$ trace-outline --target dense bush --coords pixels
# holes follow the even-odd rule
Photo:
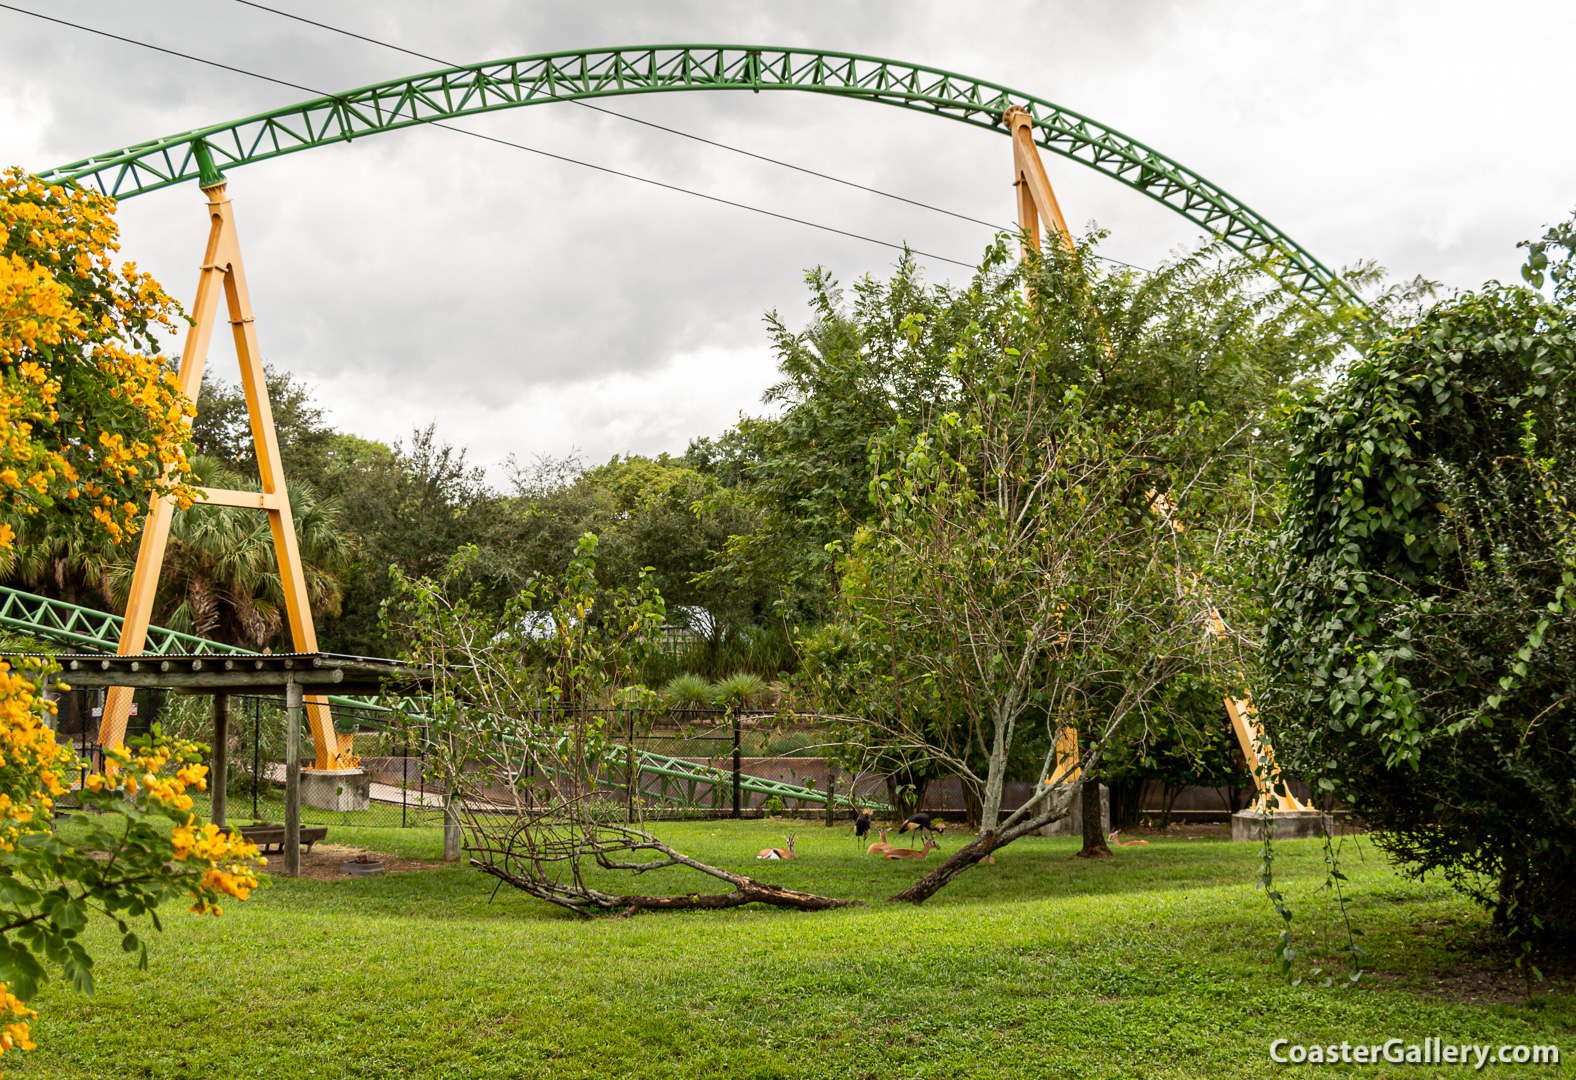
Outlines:
[[[1419,323],[1382,341],[1327,394],[1301,410],[1292,441],[1288,515],[1280,546],[1267,658],[1279,678],[1275,706],[1266,710],[1284,763],[1351,804],[1393,855],[1418,876],[1435,871],[1491,909],[1500,928],[1525,938],[1576,938],[1576,908],[1567,898],[1576,881],[1576,779],[1570,706],[1576,685],[1576,423],[1571,413],[1576,367],[1576,314],[1562,296],[1552,303],[1530,290],[1493,286],[1435,306]]]

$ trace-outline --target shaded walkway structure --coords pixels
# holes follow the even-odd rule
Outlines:
[[[62,653],[50,655],[61,667],[60,678],[73,688],[117,687],[166,689],[213,698],[214,741],[210,783],[213,823],[226,827],[229,697],[233,693],[267,694],[284,697],[286,722],[284,873],[296,877],[300,868],[301,820],[301,732],[306,692],[336,689],[351,693],[375,694],[388,690],[417,695],[431,686],[431,673],[395,661],[325,653],[228,656],[209,654],[157,654],[115,655]],[[450,818],[455,815],[445,812],[446,844]]]

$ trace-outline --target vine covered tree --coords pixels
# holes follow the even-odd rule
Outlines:
[[[1292,442],[1288,518],[1278,544],[1268,658],[1278,675],[1278,706],[1267,710],[1285,764],[1350,804],[1402,864],[1418,876],[1436,872],[1490,909],[1498,926],[1525,941],[1576,937],[1576,911],[1568,901],[1576,880],[1576,776],[1570,703],[1576,666],[1576,327],[1567,259],[1554,261],[1555,298],[1498,283],[1437,305],[1418,322],[1377,343],[1334,387],[1299,410]],[[1536,285],[1561,247],[1557,229],[1536,246],[1527,276]]]

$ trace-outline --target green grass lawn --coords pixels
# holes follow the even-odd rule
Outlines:
[[[895,1077],[1233,1077],[1337,1075],[1337,1070],[1271,1065],[1269,1040],[1380,1042],[1387,1038],[1559,1045],[1567,1062],[1576,1056],[1576,1000],[1564,984],[1529,1000],[1463,1000],[1464,976],[1482,967],[1483,918],[1441,885],[1406,882],[1366,842],[1348,867],[1378,978],[1347,991],[1284,986],[1269,956],[1280,922],[1254,887],[1258,845],[1164,840],[1096,863],[1074,858],[1075,840],[1023,840],[918,908],[881,903],[921,873],[915,865],[863,857],[846,829],[799,822],[797,862],[756,862],[754,852],[783,840],[783,822],[693,822],[655,827],[667,841],[697,857],[798,889],[864,900],[868,907],[815,914],[752,908],[585,921],[506,889],[461,866],[370,879],[275,881],[219,919],[169,913],[146,974],[120,953],[112,933],[92,932],[99,991],[83,998],[53,983],[38,1001],[37,1052],[5,1055],[8,1078],[583,1077],[878,1078]],[[438,831],[332,828],[328,839],[416,859],[438,857]],[[1292,902],[1309,911],[1324,868],[1317,843],[1283,842],[1277,864]],[[721,883],[672,869],[625,884],[628,891],[727,891]],[[1384,1076],[1466,1074],[1471,1068],[1386,1066]],[[1488,1065],[1486,1074],[1555,1076],[1561,1069]]]

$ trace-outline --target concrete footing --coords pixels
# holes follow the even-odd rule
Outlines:
[[[1273,838],[1279,840],[1320,837],[1334,831],[1333,816],[1316,810],[1308,811],[1278,811],[1269,816]],[[1231,824],[1231,839],[1235,842],[1252,842],[1261,840],[1261,829],[1266,815],[1259,811],[1250,809],[1233,813]]]
[[[1076,791],[1073,796],[1069,815],[1037,830],[1039,835],[1048,837],[1065,836],[1081,837],[1083,833],[1083,800],[1081,791]],[[1110,834],[1109,788],[1103,783],[1100,787],[1101,831],[1103,836]],[[1061,798],[1061,790],[1047,797],[1054,800]]]
[[[300,775],[301,799],[307,805],[336,812],[360,811],[370,809],[370,776],[362,769],[342,770],[302,770]]]

